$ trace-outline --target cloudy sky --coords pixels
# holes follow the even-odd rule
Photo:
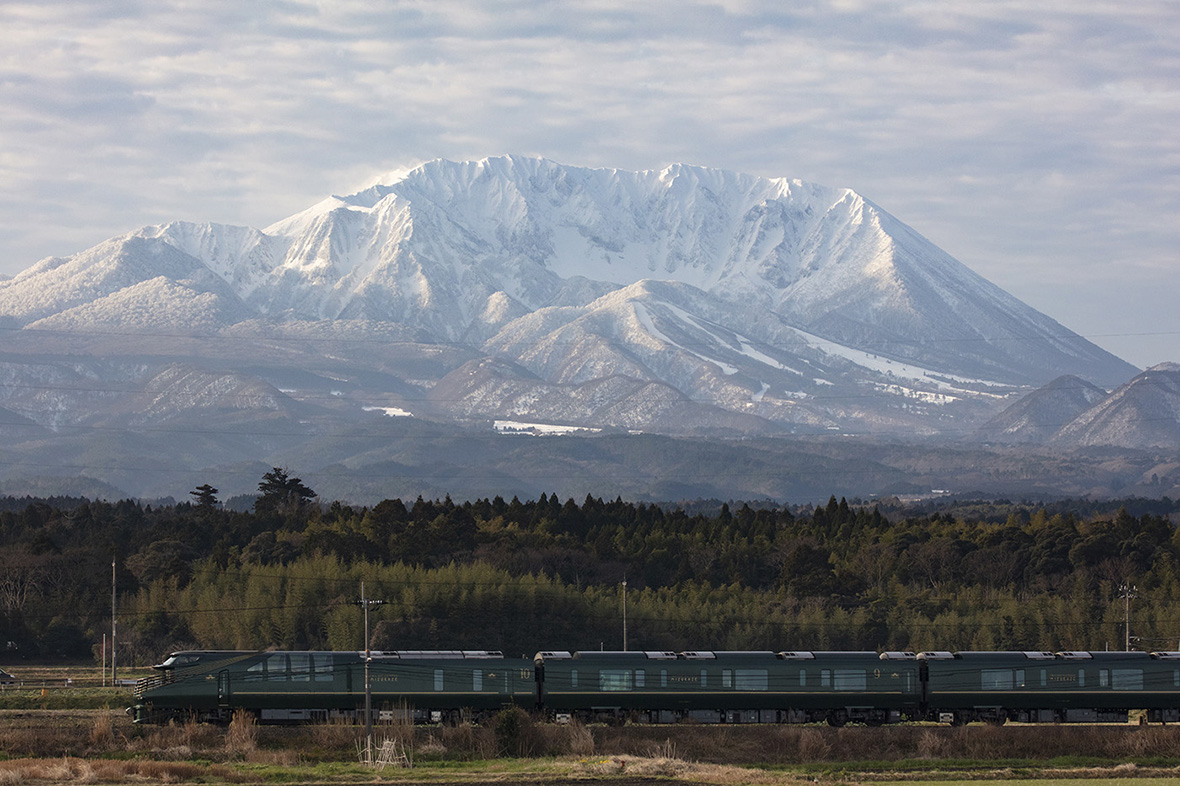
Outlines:
[[[583,166],[647,169],[683,162],[856,189],[1004,289],[1140,367],[1180,357],[1180,10],[1176,0],[798,0],[670,2],[663,0],[420,0],[124,0],[118,3],[0,0],[0,274],[13,274],[46,255],[66,255],[140,226],[179,219],[265,226],[335,193],[351,193],[385,173],[439,157],[463,160],[515,152]]]

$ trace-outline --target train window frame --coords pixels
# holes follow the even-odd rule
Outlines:
[[[1016,688],[1022,688],[1026,687],[1025,669],[1017,669],[1015,672],[1015,678],[1014,680]]]
[[[289,669],[287,653],[271,653],[266,659],[266,664],[265,668],[266,674],[265,680],[269,682],[287,681],[289,676]],[[273,666],[277,663],[277,668]]]
[[[708,672],[704,669],[700,669],[700,686],[703,688],[707,687],[708,683]]]
[[[1099,669],[1099,686],[1105,688],[1110,686],[1110,674],[1109,669]]]
[[[1013,669],[980,669],[980,682],[981,690],[1012,690],[1015,685],[1015,673]]]
[[[1040,687],[1048,687],[1048,674],[1047,669],[1040,669]]]
[[[799,687],[803,688],[807,687],[807,673],[806,669],[800,669],[799,674]]]
[[[570,685],[571,689],[578,689],[578,679],[579,675],[578,673],[578,669],[570,669]]]
[[[1085,669],[1080,668],[1078,671],[1078,675],[1077,682],[1078,687],[1085,687]]]
[[[721,675],[722,683],[721,685],[723,689],[733,689],[733,669],[722,669]]]
[[[863,692],[867,690],[868,672],[864,669],[834,669],[832,679],[832,686],[834,690],[843,691]]]
[[[483,689],[483,673],[481,669],[473,669],[472,674],[472,689],[476,692],[481,692]]]
[[[665,669],[660,669],[660,688],[668,688],[668,671]]]
[[[769,688],[769,671],[765,669],[736,669],[734,673],[734,689],[738,691],[752,691],[756,692],[767,691]]]
[[[1180,688],[1180,669],[1175,669],[1173,672],[1173,687],[1177,687]]]
[[[310,653],[304,652],[294,652],[288,654],[288,664],[290,679],[293,682],[309,682],[311,678],[311,658]]]
[[[599,669],[599,690],[602,692],[625,692],[633,689],[633,674],[631,669]]]
[[[328,652],[314,652],[313,658],[314,682],[329,682],[333,681],[335,676],[333,658],[332,654]]]
[[[434,689],[436,692],[440,692],[444,690],[444,669],[435,669],[433,675]]]
[[[1111,686],[1113,690],[1128,691],[1139,691],[1143,690],[1143,669],[1111,669]]]
[[[647,687],[645,685],[646,674],[644,669],[636,669],[634,675],[634,687],[638,689]]]

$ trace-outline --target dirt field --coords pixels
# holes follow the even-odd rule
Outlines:
[[[646,784],[782,784],[836,782],[1006,780],[1030,777],[1122,779],[1161,778],[1160,783],[1180,783],[1180,726],[970,726],[957,728],[917,725],[876,728],[801,726],[565,726],[529,723],[509,740],[487,727],[413,727],[398,725],[376,727],[376,738],[407,754],[412,770],[389,765],[378,773],[358,763],[362,728],[339,724],[275,727],[238,722],[222,727],[192,723],[136,727],[120,709],[25,709],[0,709],[0,783],[368,783],[375,782],[428,783],[442,786],[575,784],[607,781],[614,786]],[[15,694],[0,694],[0,708]]]

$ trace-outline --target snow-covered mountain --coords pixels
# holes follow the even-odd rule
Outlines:
[[[1074,375],[1063,375],[1017,401],[981,426],[975,434],[980,440],[1001,443],[1044,443],[1083,412],[1107,397],[1106,391]]]
[[[974,436],[980,440],[996,443],[1020,443],[1049,445],[1060,448],[1116,447],[1134,450],[1180,450],[1180,363],[1163,363],[1146,370],[1109,394],[1077,377],[1064,376],[1022,398],[979,427]]]
[[[1173,450],[1180,446],[1180,363],[1162,363],[1148,369],[1066,424],[1051,437],[1051,444],[1072,447],[1107,445],[1141,449],[1161,448]]]
[[[45,428],[114,426],[200,419],[234,429],[246,412],[262,413],[291,433],[393,412],[468,424],[504,420],[682,434],[882,433],[959,435],[996,412],[1010,395],[1067,373],[1111,387],[1137,371],[987,282],[874,204],[849,190],[682,165],[642,172],[570,167],[539,159],[508,156],[475,162],[434,161],[350,196],[334,197],[264,229],[180,222],[140,229],[69,257],[44,259],[0,285],[0,325],[11,340],[0,362],[11,378],[73,381],[0,389],[0,406]]]

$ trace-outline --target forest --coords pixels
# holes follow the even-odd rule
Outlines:
[[[0,663],[98,660],[111,625],[113,582],[116,594],[118,663],[144,665],[180,648],[363,649],[364,623],[359,594],[383,602],[369,611],[373,649],[488,649],[519,656],[554,649],[719,650],[1081,650],[1124,649],[1129,631],[1132,649],[1180,650],[1180,539],[1176,527],[1180,502],[1153,500],[1029,502],[836,500],[815,507],[712,501],[659,505],[587,497],[580,502],[542,494],[537,500],[387,500],[369,508],[324,502],[285,469],[266,472],[251,510],[228,510],[208,484],[191,491],[191,501],[155,505],[70,498],[0,500]]]

